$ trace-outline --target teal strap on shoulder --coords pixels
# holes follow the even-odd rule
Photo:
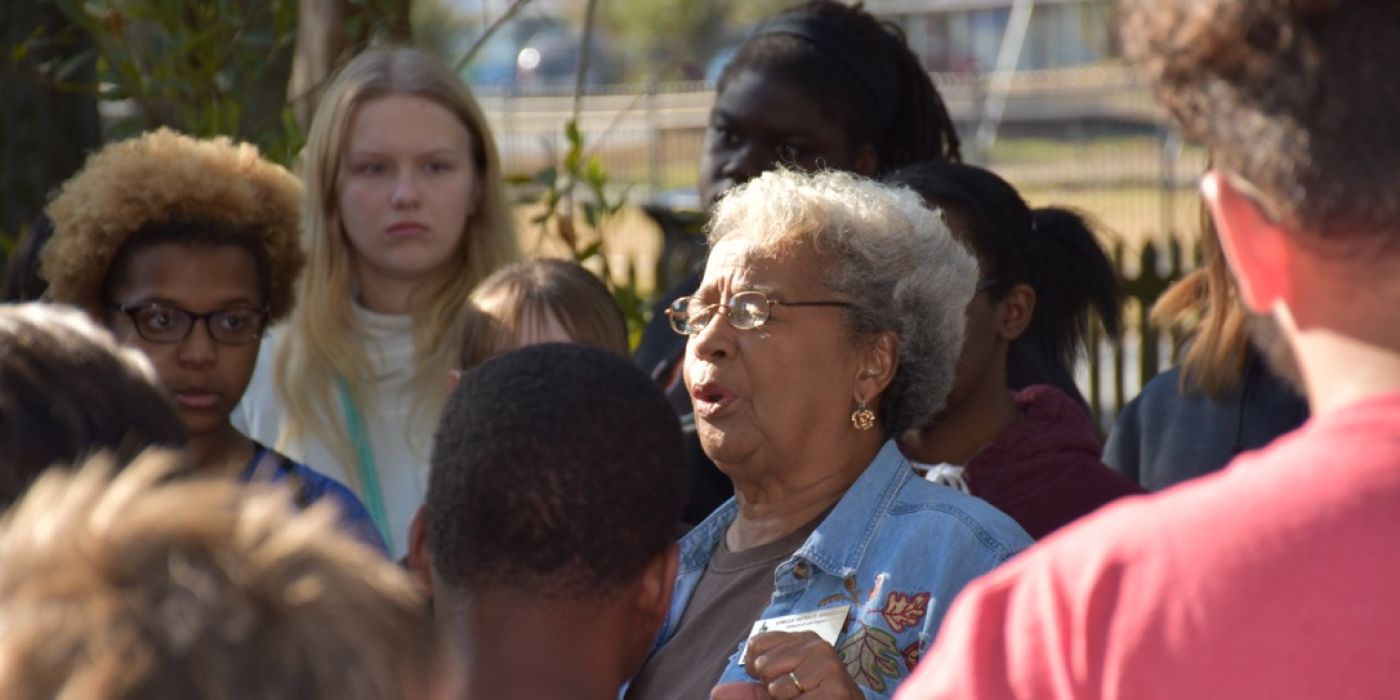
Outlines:
[[[372,519],[385,542],[393,542],[385,511],[376,462],[360,413],[351,395],[348,384],[343,377],[337,377],[337,385],[346,419],[348,431],[356,454],[356,465],[365,501]]]

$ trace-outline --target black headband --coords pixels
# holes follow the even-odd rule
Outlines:
[[[759,26],[749,41],[768,35],[787,35],[803,40],[828,54],[845,67],[872,98],[878,110],[880,128],[887,126],[895,110],[895,94],[898,90],[894,70],[882,70],[876,66],[854,46],[839,20],[814,14],[794,13],[779,16]]]

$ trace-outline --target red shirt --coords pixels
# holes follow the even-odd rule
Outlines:
[[[896,697],[900,700],[935,698],[1091,698],[1149,700],[1156,698],[1375,698],[1400,696],[1400,393],[1371,399],[1315,418],[1262,451],[1242,455],[1225,470],[1151,496],[1118,502],[1061,531],[969,586],[954,604],[932,650]]]
[[[1065,393],[1052,385],[1032,385],[1014,393],[1013,399],[1022,417],[993,443],[978,452],[965,466],[965,478],[971,492],[1009,515],[1036,540],[1122,496],[1143,493],[1143,489],[1102,463],[1100,456],[1102,446],[1093,425],[1083,408]]]

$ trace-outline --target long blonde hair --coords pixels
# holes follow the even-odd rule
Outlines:
[[[388,95],[411,95],[430,99],[452,112],[469,131],[481,190],[478,208],[467,218],[465,234],[457,252],[460,267],[425,288],[422,300],[414,301],[412,315],[417,370],[411,386],[415,396],[409,424],[434,423],[446,397],[445,376],[456,360],[464,307],[473,287],[494,270],[519,256],[512,215],[504,189],[499,155],[483,113],[464,83],[435,57],[418,49],[398,47],[366,50],[344,66],[322,96],[311,125],[301,165],[306,191],[303,224],[309,255],[298,304],[287,329],[288,338],[279,344],[274,366],[278,392],[287,417],[279,443],[291,442],[309,434],[319,437],[346,468],[352,482],[356,482],[355,456],[344,420],[337,382],[343,378],[352,400],[368,414],[365,379],[371,375],[371,362],[363,347],[353,341],[352,254],[337,207],[337,182],[351,118],[361,103]]]
[[[1202,204],[1200,216],[1202,266],[1188,274],[1162,293],[1151,312],[1151,322],[1166,329],[1177,328],[1187,330],[1192,336],[1181,357],[1180,389],[1184,393],[1199,391],[1211,397],[1220,397],[1236,385],[1243,374],[1248,348],[1247,315],[1226,262],[1211,218]]]

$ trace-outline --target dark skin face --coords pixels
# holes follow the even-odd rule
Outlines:
[[[717,95],[706,134],[699,175],[699,192],[703,206],[707,208],[725,191],[781,164],[807,171],[825,168],[846,170],[869,176],[875,173],[879,162],[872,144],[850,144],[843,121],[825,111],[818,102],[794,85],[756,69],[745,69],[730,78],[722,92]]]
[[[1002,293],[1000,298],[994,298],[990,290],[979,290],[968,305],[963,349],[958,363],[954,383],[944,409],[929,425],[909,430],[901,439],[901,446],[907,457],[926,464],[964,464],[981,449],[994,441],[1021,417],[1011,397],[1008,381],[1007,360],[1010,345],[1024,333],[1034,311],[1036,299],[1034,289],[1025,284],[1016,284]],[[956,236],[974,250],[965,231],[971,230],[971,223],[953,209],[944,209],[944,219]],[[982,279],[997,279],[997,273],[987,259],[978,255]]]
[[[190,437],[190,453],[201,467],[219,468],[251,458],[252,444],[232,427],[229,416],[241,398],[251,378],[259,350],[259,341],[231,345],[214,342],[206,321],[196,322],[188,336],[178,343],[156,343],[141,337],[128,314],[112,311],[108,323],[119,340],[146,353],[164,384]],[[151,246],[132,255],[118,285],[112,292],[112,303],[132,305],[153,302],[198,313],[235,308],[261,308],[265,303],[260,288],[257,264],[251,252],[236,246],[194,247],[170,243]]]

